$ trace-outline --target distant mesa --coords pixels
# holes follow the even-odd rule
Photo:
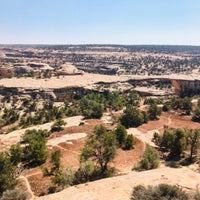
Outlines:
[[[61,66],[57,71],[56,71],[58,75],[81,75],[85,73],[81,70],[78,70],[75,66],[70,63],[66,63],[62,65]]]
[[[54,70],[54,68],[49,66],[48,64],[44,63],[32,63],[34,62],[26,64],[32,68],[32,69],[37,70]]]
[[[48,70],[54,70],[54,68],[49,66],[48,64],[44,63],[28,62],[30,63],[18,63],[14,65],[14,68],[15,72],[20,73],[26,73],[32,71],[40,71],[45,70],[43,71]]]

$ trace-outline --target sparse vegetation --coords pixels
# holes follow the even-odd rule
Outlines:
[[[5,191],[0,199],[1,200],[25,200],[30,199],[30,193],[29,195],[28,191],[24,191],[20,189],[16,189],[12,190],[9,190]]]
[[[190,199],[189,195],[180,188],[178,186],[174,185],[162,184],[157,185],[159,186],[148,186],[147,188],[143,187],[145,186],[139,185],[135,187],[134,188],[132,195],[131,200],[188,200]]]
[[[74,175],[74,173],[71,167],[66,168],[68,169],[61,169],[58,171],[57,171],[55,175],[52,179],[53,183],[57,185],[63,189],[66,187],[71,186],[69,185],[73,185]]]

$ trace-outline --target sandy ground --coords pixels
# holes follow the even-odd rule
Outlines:
[[[169,168],[163,167],[165,168],[161,168],[153,170],[141,172],[130,172],[126,175],[105,179],[76,186],[70,187],[58,193],[53,194],[35,199],[44,200],[62,200],[66,199],[73,200],[111,200],[109,199],[118,200],[129,200],[132,192],[133,187],[139,184],[146,185],[144,186],[151,185],[156,185],[162,183],[173,184],[178,185],[183,188],[187,190],[195,190],[200,183],[200,174],[193,171],[185,167],[179,169]]]
[[[75,140],[77,140],[85,137],[88,135],[85,133],[74,133],[72,134],[63,135],[63,136],[48,140],[47,145],[48,146],[56,146],[61,143],[65,142],[70,144],[72,143],[68,141]]]
[[[15,144],[20,141],[22,136],[24,135],[25,131],[29,129],[29,130],[34,129],[38,130],[39,129],[45,129],[50,130],[51,126],[54,122],[49,122],[51,123],[47,123],[40,125],[32,126],[27,128],[14,131],[9,133],[5,135],[0,135],[0,151],[8,148],[13,144]],[[62,126],[66,128],[69,127],[74,126],[78,126],[82,120],[82,116],[75,116],[77,117],[73,117],[65,118],[64,120],[67,124],[64,126]]]
[[[21,176],[18,177],[18,181],[23,181],[27,191],[29,193],[30,197],[30,199],[33,199],[34,197],[34,195],[32,191],[29,183],[26,177],[25,177],[21,175]]]
[[[159,132],[157,129],[149,131],[148,131],[145,133],[142,132],[136,128],[130,128],[127,130],[128,134],[130,134],[134,136],[138,139],[144,143],[148,144],[152,146],[156,146],[152,141],[155,131],[156,133],[160,133]]]
[[[128,80],[128,76],[114,76],[95,74],[89,74],[85,73],[82,75],[78,75],[62,76],[58,79],[59,78],[54,77],[50,79],[44,79],[24,78],[19,78],[5,79],[1,79],[0,81],[0,85],[2,85],[6,87],[11,87],[30,88],[59,88],[73,86],[81,86],[85,87],[101,81],[106,82],[110,82],[124,80]]]

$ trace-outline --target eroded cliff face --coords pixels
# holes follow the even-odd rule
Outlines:
[[[13,95],[35,99],[42,99],[56,101],[62,101],[67,100],[78,97],[84,95],[87,90],[82,87],[70,87],[51,89],[45,88],[41,89],[35,88],[25,88],[7,87],[2,87],[4,86],[0,87],[0,94],[4,97],[6,98],[11,96]]]
[[[178,95],[185,94],[185,95],[189,95],[200,94],[200,80],[182,80],[175,79],[171,80],[172,82],[172,84],[175,89],[175,93]]]
[[[173,86],[175,90],[176,95],[177,94],[180,94],[181,92],[181,87],[179,82],[177,81],[179,80],[171,80]]]
[[[47,88],[41,87],[23,87],[23,85],[20,87],[14,86],[10,87],[0,86],[0,94],[4,97],[8,97],[12,95],[24,96],[28,96],[34,99],[43,99],[57,101],[62,101],[69,100],[73,98],[78,98],[80,97],[89,91],[97,91],[102,92],[106,90],[124,92],[129,91],[133,91],[135,90],[143,95],[154,95],[152,88],[156,88],[160,85],[163,86],[167,85],[168,87],[170,84],[170,80],[173,87],[172,89],[168,89],[161,87],[159,88],[163,95],[172,94],[183,95],[181,94],[187,95],[200,94],[200,80],[191,80],[164,78],[153,78],[133,79],[134,78],[123,81],[119,81],[107,82],[102,81],[100,82],[95,82],[87,86],[68,86],[51,88],[45,87]]]

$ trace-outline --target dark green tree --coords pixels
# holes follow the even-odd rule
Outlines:
[[[195,109],[192,117],[192,120],[196,122],[200,122],[200,107],[199,107]]]
[[[99,134],[94,133],[88,140],[82,152],[81,157],[81,162],[84,162],[88,160],[94,160],[92,161],[96,162],[97,166],[100,167],[101,173],[103,174],[108,170],[108,166],[109,162],[113,160],[116,154],[116,138],[113,132],[103,132]]]
[[[45,162],[47,158],[48,154],[46,145],[47,139],[46,139],[49,134],[48,131],[44,130],[27,130],[23,138],[24,140],[27,144],[24,150],[25,152],[25,157],[28,161],[33,163],[39,165]]]
[[[158,139],[161,141],[160,142],[160,146],[166,150],[167,151],[171,151],[172,146],[174,145],[175,137],[174,130],[170,129],[167,129],[167,127],[164,131],[164,133],[162,137]]]
[[[143,123],[148,123],[149,119],[149,116],[147,112],[143,111],[141,112],[143,115]]]
[[[123,125],[119,124],[114,131],[114,132],[116,136],[117,141],[120,148],[124,145],[125,141],[126,141],[127,133],[126,129]]]
[[[58,132],[63,130],[62,126],[65,126],[66,124],[66,123],[63,119],[59,119],[55,121],[51,127],[51,132],[53,132],[57,131]]]
[[[41,130],[43,129],[35,130],[37,129],[34,129],[30,130],[26,130],[24,135],[23,137],[23,141],[26,143],[28,143],[32,140],[37,140],[41,138],[48,138],[50,134],[49,133],[47,130]]]
[[[93,101],[92,103],[92,101],[88,103],[87,107],[84,107],[82,110],[83,116],[86,118],[97,118],[97,119],[102,117],[103,113],[103,109],[101,104],[98,103]]]
[[[20,145],[19,143],[12,145],[9,151],[10,153],[10,159],[14,166],[15,165],[16,165],[21,162],[24,157],[23,149]]]
[[[55,150],[57,151],[52,152],[51,157],[51,162],[53,165],[51,172],[52,171],[58,171],[60,169],[61,163],[61,151],[59,150]]]
[[[190,98],[186,97],[182,100],[182,111],[183,109],[186,115],[190,115],[190,114],[192,110],[192,103]]]
[[[121,124],[125,126],[126,128],[133,127],[137,127],[144,123],[144,114],[141,112],[135,107],[128,106],[124,112],[124,114],[120,120]]]
[[[170,105],[166,103],[166,104],[163,105],[162,110],[164,112],[168,112],[170,109]]]
[[[7,125],[11,124],[15,122],[19,119],[19,114],[15,109],[11,108],[9,109],[5,108],[4,111],[3,116],[2,114],[2,118],[5,122],[5,125]]]
[[[10,157],[8,153],[6,152],[2,152],[4,153],[0,153],[0,197],[4,191],[8,190],[13,189],[16,183],[15,177],[14,168],[10,159]]]
[[[133,149],[133,145],[135,144],[135,141],[132,135],[128,135],[126,129],[123,125],[119,124],[114,131],[115,136],[116,136],[118,147],[123,148],[121,149],[128,150]]]
[[[149,118],[152,120],[157,120],[159,115],[161,115],[161,108],[160,108],[155,104],[151,104],[149,108],[149,112],[148,110],[149,114]]]
[[[107,130],[105,126],[101,124],[100,125],[96,125],[94,129],[94,131],[95,135],[100,136],[105,133],[107,132]]]
[[[198,150],[200,147],[200,129],[196,129],[194,130],[189,130],[187,133],[187,141],[190,147],[190,159],[192,160],[195,155],[196,158]]]
[[[126,139],[124,143],[123,148],[125,150],[129,150],[133,149],[133,145],[134,146],[136,142],[133,137],[132,135],[127,135]]]
[[[173,157],[181,157],[179,156],[183,153],[184,149],[185,151],[187,146],[186,137],[186,133],[184,129],[178,128],[175,132],[175,137],[171,148],[170,153]]]
[[[43,138],[41,138],[39,142],[39,140],[32,140],[25,149],[25,155],[27,156],[25,156],[28,161],[30,161],[35,164],[40,165],[44,163],[46,161],[48,154],[46,146],[46,140]]]
[[[181,128],[177,128],[179,129],[165,129],[163,136],[161,139],[160,146],[165,149],[165,150],[170,152],[170,156],[173,158],[179,158],[183,152],[187,147],[187,137],[185,130]]]
[[[160,157],[156,149],[148,145],[147,145],[141,161],[139,163],[138,169],[143,170],[148,170],[158,168],[160,160]]]

